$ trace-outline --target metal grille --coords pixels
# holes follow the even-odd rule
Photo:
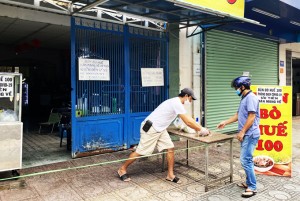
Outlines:
[[[130,103],[131,113],[144,112],[148,112],[152,111],[162,102],[167,98],[166,86],[167,84],[166,76],[167,70],[167,42],[165,38],[163,40],[143,37],[138,37],[138,35],[144,35],[146,32],[148,36],[149,35],[159,38],[165,33],[155,32],[147,30],[145,31],[138,31],[141,29],[131,29],[136,35],[132,35],[129,40],[130,56],[130,84],[131,88],[130,95]],[[141,79],[141,68],[164,68],[164,80],[165,86],[153,87],[143,87]]]
[[[125,80],[124,73],[124,39],[123,35],[117,32],[109,31],[100,31],[96,29],[76,29],[76,53],[76,58],[109,60],[110,74],[110,81],[86,81],[78,80],[76,93],[77,101],[77,109],[83,110],[82,111],[81,117],[89,116],[124,113],[125,103],[124,105],[125,93],[125,89],[124,84]],[[78,59],[77,61],[77,67],[78,65]],[[78,70],[77,75],[78,77]]]
[[[82,153],[108,149],[117,150],[127,148],[134,144],[137,144],[140,138],[140,125],[147,115],[159,105],[163,101],[168,98],[167,63],[167,42],[166,33],[152,30],[147,30],[135,27],[107,22],[97,21],[79,18],[72,18],[71,34],[71,38],[72,60],[71,58],[72,69],[71,74],[73,90],[71,94],[72,98],[72,157],[80,157]],[[80,59],[87,59],[108,60],[110,75],[108,81],[83,80],[79,80],[79,68],[78,64]],[[141,82],[141,67],[154,68],[162,68],[164,71],[164,86],[160,87],[142,87]]]
[[[286,86],[291,86],[292,76],[292,52],[288,50],[286,50]]]

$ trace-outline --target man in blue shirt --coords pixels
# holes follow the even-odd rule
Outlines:
[[[224,121],[220,122],[217,128],[222,129],[228,124],[238,121],[238,133],[236,137],[240,141],[241,145],[240,161],[245,171],[246,175],[246,182],[244,183],[238,184],[238,186],[247,189],[242,193],[242,197],[249,198],[257,193],[256,188],[256,178],[254,170],[253,153],[255,149],[260,136],[259,123],[260,118],[259,115],[259,102],[257,96],[250,91],[251,79],[245,76],[241,76],[236,78],[232,82],[231,87],[235,89],[238,96],[241,96],[241,101],[237,113],[228,119]]]

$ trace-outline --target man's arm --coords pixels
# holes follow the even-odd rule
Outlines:
[[[217,126],[218,129],[223,129],[226,125],[237,121],[238,119],[238,113],[234,113],[236,114],[234,115],[228,119],[219,123]]]
[[[193,118],[188,115],[184,114],[179,114],[179,116],[188,127],[192,128],[197,131],[200,131],[202,128],[202,126],[196,122]]]
[[[246,122],[240,132],[238,133],[237,138],[241,143],[243,140],[243,138],[248,129],[251,127],[254,122],[256,116],[255,112],[249,112],[248,115]]]

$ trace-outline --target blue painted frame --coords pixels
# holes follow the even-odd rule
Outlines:
[[[117,25],[109,22],[113,28],[110,30],[100,28],[102,22],[71,17],[71,82],[72,92],[71,91],[72,104],[72,158],[79,157],[87,152],[99,152],[99,150],[116,150],[128,148],[132,145],[137,144],[139,140],[139,136],[140,124],[150,112],[145,105],[141,105],[142,111],[132,112],[131,109],[132,105],[131,100],[132,91],[131,80],[131,63],[130,40],[144,40],[158,45],[159,53],[154,53],[154,59],[161,61],[160,57],[165,59],[164,72],[165,84],[162,88],[162,94],[158,94],[158,99],[154,101],[155,107],[168,98],[168,89],[169,85],[168,80],[168,38],[166,33],[160,33],[138,28],[141,32],[149,33],[149,35],[142,35],[139,33],[131,33],[129,31],[137,28],[126,25]],[[124,111],[115,113],[110,113],[106,114],[100,113],[95,115],[90,114],[90,110],[81,117],[76,117],[76,101],[81,97],[85,86],[89,90],[92,85],[98,83],[94,81],[81,81],[77,80],[77,65],[78,53],[76,43],[77,39],[84,39],[83,44],[85,43],[92,46],[99,45],[97,38],[90,41],[87,34],[94,31],[98,33],[117,34],[123,38],[123,51],[115,48],[111,48],[105,44],[107,49],[102,51],[109,51],[108,55],[113,55],[112,58],[117,59],[116,65],[121,64],[118,62],[125,62],[120,65],[124,67]],[[143,48],[146,43],[138,45],[138,55],[141,51],[146,56],[148,50]],[[114,25],[124,27],[121,31],[114,31]],[[80,30],[84,32],[79,32],[81,38],[76,38],[76,30]],[[85,24],[81,20],[85,20],[89,21],[87,27],[82,25]],[[113,89],[113,85],[104,85],[109,89]],[[144,87],[143,90],[152,90],[154,89]],[[75,24],[77,19],[83,24]],[[97,44],[90,44],[93,40],[97,41]],[[104,53],[92,52],[96,55]],[[99,88],[99,96],[103,97]],[[121,57],[117,56],[121,52],[123,52]],[[114,69],[111,65],[111,74]],[[144,67],[139,64],[138,68]],[[143,63],[148,61],[144,59]],[[101,83],[96,86],[102,86]],[[123,57],[123,61],[119,60]],[[146,58],[138,58],[139,60]],[[90,106],[90,102],[86,105]],[[81,96],[79,93],[81,89]],[[95,34],[91,36],[95,37]]]

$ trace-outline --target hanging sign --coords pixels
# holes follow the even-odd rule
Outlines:
[[[286,176],[291,177],[292,167],[292,96],[292,87],[288,86],[251,86],[251,88],[258,98],[260,103],[260,124],[259,126],[261,135],[253,157],[255,173],[260,174],[279,176]]]
[[[1,76],[0,77],[0,98],[5,97],[13,97],[14,95],[14,90],[13,86],[14,78],[13,76],[9,76],[3,75]]]
[[[94,80],[109,81],[110,79],[110,75],[109,60],[89,59],[79,58],[79,69],[78,67],[79,75],[79,80]]]
[[[217,11],[221,12],[235,16],[240,17],[244,17],[245,0],[200,0],[202,1],[196,0],[173,0],[171,1],[179,5],[187,6],[190,5],[194,7],[199,7],[199,9],[209,9],[213,11]]]
[[[142,84],[143,87],[158,86],[164,86],[164,79],[163,68],[141,68],[141,72]]]

